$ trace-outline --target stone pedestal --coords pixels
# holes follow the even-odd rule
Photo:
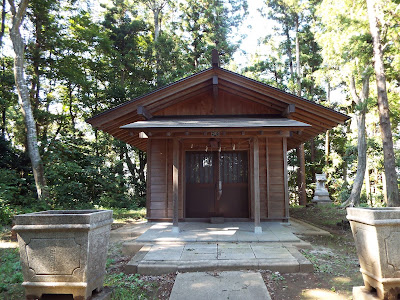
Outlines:
[[[316,182],[317,180],[316,188],[312,202],[318,204],[328,204],[332,203],[331,199],[330,199],[328,191],[325,186],[326,180],[326,175],[324,174],[316,174]]]
[[[80,299],[84,300],[90,298],[93,291],[100,291],[103,285],[109,238],[112,220],[112,210],[85,210],[71,211],[46,211],[16,216],[14,229],[17,234],[24,279],[23,285],[25,289],[27,299],[38,299],[44,294],[72,294],[75,300]]]
[[[360,270],[362,274],[366,291],[370,291],[375,288],[379,299],[397,299],[400,294],[400,258],[399,254],[400,244],[400,208],[347,208],[347,218],[350,222],[360,264]]]
[[[371,291],[367,289],[363,286],[356,286],[358,287],[353,287],[353,300],[379,300],[379,299],[375,291]]]

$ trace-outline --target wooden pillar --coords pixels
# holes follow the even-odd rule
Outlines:
[[[270,216],[271,205],[270,200],[270,179],[269,156],[269,144],[268,146],[269,141],[267,137],[266,140],[266,167],[265,165],[266,171],[266,192],[267,210],[267,218],[271,217]]]
[[[254,206],[254,220],[255,224],[254,231],[256,233],[262,233],[262,230],[260,222],[260,195],[259,174],[259,144],[258,137],[254,137],[253,142],[253,175],[254,173],[253,180],[253,184]]]
[[[284,174],[284,195],[285,213],[285,217],[288,218],[289,218],[289,198],[288,179],[288,167],[287,148],[287,137],[283,138],[283,152]]]
[[[151,168],[152,156],[151,152],[152,146],[152,139],[148,139],[147,144],[147,165],[146,184],[146,215],[147,219],[151,218],[151,211],[150,207],[151,199],[151,172],[152,166]]]
[[[296,149],[297,153],[297,156],[299,164],[298,175],[298,183],[299,201],[299,205],[304,205],[304,207],[307,203],[306,188],[306,184],[305,163],[305,159],[304,144],[302,144]]]
[[[172,178],[173,198],[173,225],[172,232],[177,233],[179,233],[178,219],[179,207],[179,183],[178,185],[179,179],[179,141],[176,137],[174,140],[173,138],[173,162],[172,166],[173,170]]]

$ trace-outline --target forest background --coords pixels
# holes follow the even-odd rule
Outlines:
[[[144,205],[146,192],[146,154],[90,127],[84,120],[98,113],[211,66],[211,49],[216,48],[220,53],[223,67],[350,115],[352,120],[310,140],[303,149],[289,151],[289,180],[291,204],[303,204],[300,179],[303,165],[306,184],[304,197],[311,200],[315,184],[315,174],[325,172],[331,197],[337,204],[381,206],[396,204],[387,193],[387,176],[381,132],[382,117],[378,104],[382,90],[376,89],[382,76],[377,73],[375,44],[380,43],[390,118],[389,129],[393,136],[394,160],[391,164],[395,173],[400,167],[400,1],[358,0],[266,0],[258,9],[259,18],[246,30],[265,33],[252,55],[246,54],[240,44],[244,37],[239,29],[244,23],[248,14],[247,0],[109,0],[99,6],[90,1],[42,0],[16,2],[1,0],[0,59],[0,225],[10,224],[13,214],[47,209],[103,207],[135,209]],[[22,3],[28,4],[19,28],[24,46],[22,50],[28,101],[31,107],[37,139],[35,143],[40,157],[42,184],[37,179],[28,150],[31,132],[22,112],[14,77],[13,26]],[[247,62],[245,67],[233,59],[246,56]],[[398,187],[398,175],[391,173],[390,178]],[[374,34],[373,22],[379,34]],[[371,6],[375,12],[372,22]]]

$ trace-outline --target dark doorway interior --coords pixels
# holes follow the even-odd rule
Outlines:
[[[237,218],[249,218],[248,195],[248,155],[247,151],[224,151],[220,152],[186,152],[186,218],[205,218],[214,217]]]

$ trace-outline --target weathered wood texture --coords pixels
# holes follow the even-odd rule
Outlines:
[[[293,148],[305,141],[347,120],[348,117],[330,109],[263,84],[253,80],[223,69],[216,68],[206,70],[167,86],[156,91],[135,99],[92,118],[87,121],[95,127],[109,133],[117,138],[146,151],[147,139],[140,139],[137,133],[133,134],[128,130],[119,127],[142,119],[143,117],[137,114],[138,106],[144,106],[150,115],[156,116],[177,115],[222,115],[269,114],[286,115],[288,106],[295,105],[295,111],[289,114],[292,119],[308,123],[313,126],[304,130],[302,135],[296,133],[289,137],[287,141],[289,148]],[[214,84],[216,75],[219,83]]]
[[[257,137],[253,138],[253,163],[252,174],[254,174],[254,179],[252,183],[252,189],[254,193],[252,201],[254,201],[254,211],[255,227],[260,227],[260,168],[259,157],[260,159],[259,150],[259,141]]]
[[[148,208],[147,217],[150,219],[158,219],[173,218],[173,212],[173,149],[172,140],[168,139],[161,140],[160,138],[155,140],[151,140],[148,159],[148,174],[149,178],[147,186],[147,210]],[[179,219],[183,217],[182,210],[182,202],[179,196],[179,189],[178,191],[178,200],[179,206],[178,215]],[[178,153],[178,161],[180,165],[180,155]],[[181,171],[181,165],[177,171]]]
[[[259,168],[259,184],[260,216],[261,220],[282,220],[286,218],[287,214],[287,189],[285,189],[285,180],[287,181],[285,169],[287,164],[284,158],[285,154],[284,150],[286,146],[284,142],[284,138],[279,137],[273,138],[258,138]],[[150,137],[151,143],[148,170],[151,179],[148,182],[148,218],[152,220],[160,220],[165,219],[172,220],[173,214],[173,143],[172,139],[158,139],[152,140]],[[186,151],[205,151],[207,147],[207,151],[218,151],[218,148],[212,148],[207,146],[209,139],[188,139],[182,141],[179,156],[179,197],[178,201],[179,205],[178,219],[185,218],[184,211],[185,204],[186,172],[191,170],[185,170],[185,161],[184,159]],[[236,151],[241,151],[246,150],[249,156],[249,204],[250,218],[254,218],[254,197],[250,187],[254,184],[254,180],[251,176],[254,172],[254,165],[253,150],[250,137],[246,136],[240,139],[221,139],[221,149],[224,151],[232,151],[234,147]]]
[[[155,116],[186,115],[238,115],[261,114],[280,114],[279,110],[270,107],[244,98],[245,97],[236,96],[224,91],[219,91],[217,100],[213,97],[212,90],[190,99],[175,104],[156,112]]]
[[[174,139],[173,142],[173,151],[172,155],[173,157],[172,161],[173,165],[172,170],[172,191],[173,213],[173,226],[176,227],[178,226],[179,210],[179,185],[180,178],[182,175],[180,171],[180,161],[179,157],[180,151],[180,144],[178,139]],[[163,155],[166,157],[166,154]]]
[[[269,183],[268,192],[269,190],[268,199],[268,205],[269,209],[267,218],[271,219],[278,219],[286,217],[285,206],[285,172],[286,162],[284,159],[284,154],[283,150],[284,146],[282,138],[268,138],[268,173],[269,177],[268,179]]]

